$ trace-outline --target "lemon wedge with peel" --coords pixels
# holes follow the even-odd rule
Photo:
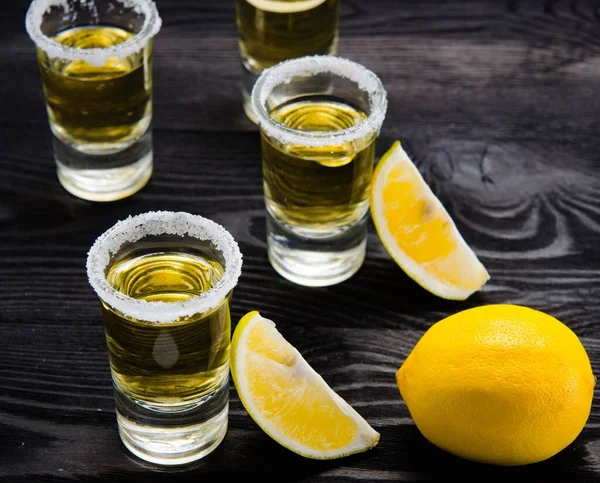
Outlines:
[[[398,141],[396,141],[388,151],[383,155],[374,172],[371,184],[371,214],[380,239],[388,252],[395,261],[411,278],[428,291],[444,299],[464,300],[477,291],[489,280],[489,275],[485,268],[463,238],[449,214],[427,184]]]
[[[273,322],[261,316],[256,310],[245,315],[236,326],[232,341],[231,374],[240,399],[250,416],[269,436],[286,448],[302,456],[315,459],[333,459],[368,450],[378,443],[379,435],[351,406],[329,387],[323,379],[307,362],[302,356],[280,333]]]

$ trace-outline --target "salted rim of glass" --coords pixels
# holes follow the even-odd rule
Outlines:
[[[161,27],[162,22],[155,4],[152,0],[116,0],[126,8],[131,8],[144,15],[144,22],[140,31],[134,37],[114,46],[102,48],[81,49],[62,45],[44,34],[41,29],[44,14],[53,6],[63,7],[66,15],[71,11],[67,0],[33,0],[26,14],[26,29],[30,37],[40,49],[46,52],[49,57],[55,57],[67,60],[82,60],[94,66],[102,66],[109,57],[124,58],[140,51],[149,39],[157,34]]]
[[[319,55],[298,58],[284,61],[272,67],[265,69],[254,85],[251,96],[253,109],[257,116],[259,126],[268,136],[277,140],[283,144],[297,144],[312,147],[321,147],[330,145],[337,142],[352,142],[375,133],[379,134],[382,125],[387,111],[387,96],[386,91],[380,79],[374,72],[355,62],[341,57],[328,55]],[[314,74],[329,73],[354,81],[368,96],[371,113],[366,119],[351,127],[343,130],[331,132],[315,131],[306,131],[290,128],[272,119],[265,107],[268,98],[275,87],[284,83],[290,83],[294,76]]]
[[[143,321],[165,323],[211,310],[219,305],[224,298],[236,285],[241,272],[242,256],[237,243],[230,233],[222,226],[213,221],[199,215],[195,215],[185,212],[153,211],[129,217],[118,222],[97,238],[88,253],[86,266],[89,283],[103,302],[124,315]],[[188,236],[210,242],[221,252],[225,262],[224,275],[213,288],[197,296],[182,302],[151,302],[135,299],[116,290],[107,282],[105,274],[112,257],[126,243],[136,242],[149,235],[171,235]]]

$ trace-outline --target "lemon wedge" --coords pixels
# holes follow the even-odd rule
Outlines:
[[[463,300],[480,289],[490,278],[488,272],[461,235],[449,214],[427,184],[398,141],[383,155],[375,170],[371,184],[371,214],[380,239],[390,255],[401,268],[414,280],[425,289],[441,298],[459,300]]]
[[[250,416],[270,437],[286,448],[304,457],[316,459],[333,459],[368,450],[378,443],[379,435],[352,407],[330,388],[320,375],[312,368],[302,356],[280,333],[273,322],[261,316],[256,310],[245,315],[236,326],[232,341],[231,374],[240,399]]]

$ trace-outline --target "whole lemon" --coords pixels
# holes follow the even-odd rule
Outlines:
[[[550,315],[526,307],[511,305],[488,305],[459,312],[433,325],[421,338],[396,374],[399,390],[418,429],[433,444],[460,457],[479,462],[501,465],[524,465],[544,460],[561,451],[575,439],[584,427],[590,412],[595,382],[588,356],[578,337],[565,325]]]

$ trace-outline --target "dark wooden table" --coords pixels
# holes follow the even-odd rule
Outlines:
[[[0,481],[5,482],[200,482],[222,478],[288,481],[488,481],[600,481],[600,404],[596,398],[587,426],[575,442],[550,460],[523,468],[503,468],[470,463],[436,449],[418,433],[399,394],[393,375],[418,339],[432,323],[459,310],[487,303],[517,303],[546,311],[569,325],[583,341],[594,365],[600,364],[600,22],[600,1],[456,1],[342,0],[340,54],[369,66],[382,77],[391,103],[378,145],[379,155],[399,138],[492,275],[483,291],[464,302],[442,301],[419,288],[391,261],[371,227],[367,260],[353,279],[332,288],[301,288],[279,277],[267,263],[259,145],[256,127],[244,118],[240,96],[240,71],[233,1],[163,0],[157,3],[165,24],[155,43],[155,171],[150,184],[132,198],[109,204],[96,204],[75,198],[61,188],[55,176],[50,139],[33,45],[23,29],[27,0],[3,0],[0,9],[0,405]],[[244,410],[232,385],[229,431],[222,445],[203,462],[183,470],[158,471],[138,462],[125,451],[118,438],[104,335],[97,298],[88,284],[84,267],[87,250],[99,234],[125,216],[158,209],[190,211],[220,221],[238,240],[244,255],[244,271],[231,306],[234,325],[244,313],[256,309],[271,319],[317,371],[382,434],[379,445],[368,453],[325,463],[303,459],[277,445],[262,432]]]

